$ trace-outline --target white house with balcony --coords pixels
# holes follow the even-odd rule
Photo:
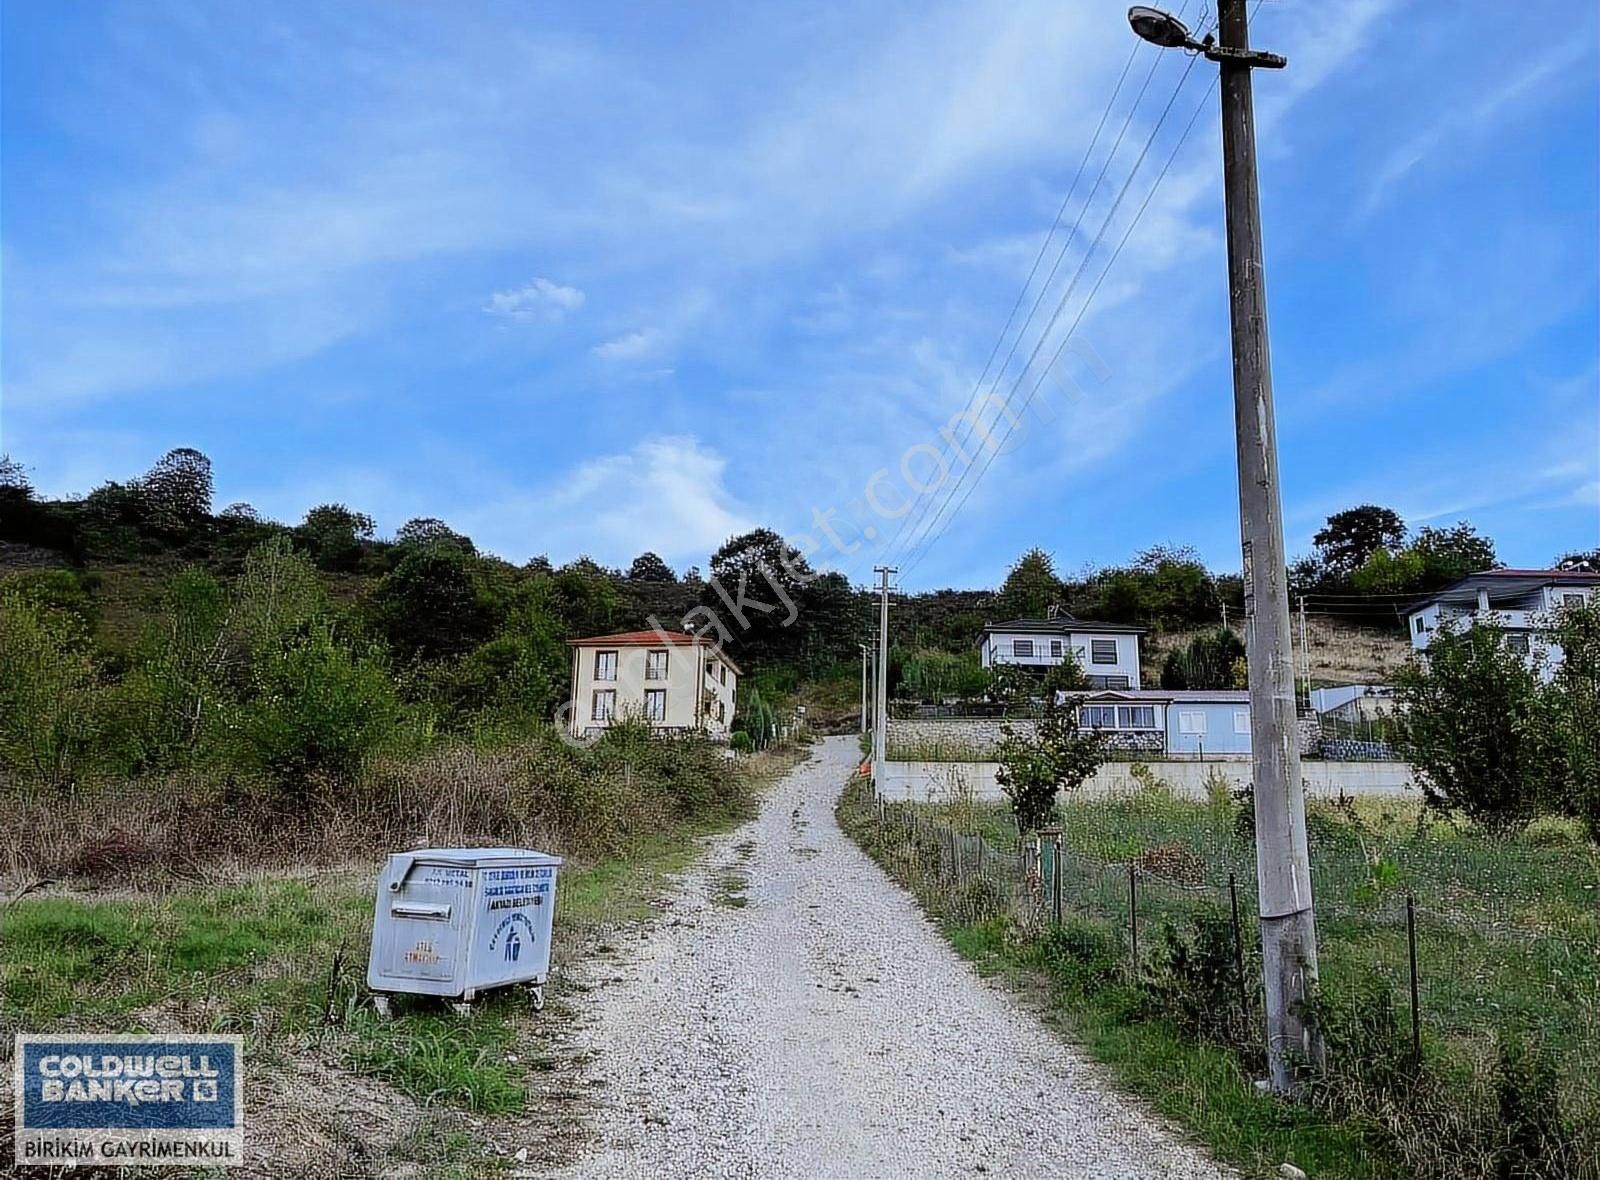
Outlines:
[[[665,732],[702,731],[718,739],[728,735],[734,715],[739,668],[708,638],[677,632],[646,630],[572,640],[571,700],[568,727],[576,737],[592,736],[622,718],[640,718],[654,729]]]
[[[1425,654],[1441,627],[1448,626],[1458,630],[1483,622],[1493,622],[1503,629],[1507,648],[1531,659],[1542,653],[1545,675],[1551,675],[1563,656],[1559,646],[1549,641],[1546,631],[1556,608],[1584,603],[1600,595],[1600,574],[1576,571],[1498,569],[1469,575],[1411,606],[1407,616],[1412,649]]]
[[[1137,626],[1078,619],[1064,612],[1048,619],[1020,618],[985,625],[979,640],[981,663],[986,669],[1001,664],[1019,665],[1043,672],[1073,657],[1094,689],[1140,690],[1140,637],[1146,630]]]

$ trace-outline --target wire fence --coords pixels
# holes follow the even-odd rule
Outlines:
[[[1503,1102],[1504,1077],[1495,1072],[1508,1045],[1536,1044],[1550,1074],[1551,1102],[1565,1112],[1600,1173],[1600,863],[1592,849],[1537,830],[1515,840],[1489,840],[1419,825],[1410,834],[1374,833],[1378,821],[1345,804],[1313,807],[1309,818],[1318,924],[1321,989],[1330,1004],[1381,995],[1392,1021],[1364,1051],[1388,1055],[1396,1068],[1429,1059],[1443,1072],[1472,1078],[1484,1103]],[[1253,829],[1247,799],[1195,804],[1148,791],[1145,798],[1083,801],[1063,808],[1061,827],[1018,836],[1003,809],[969,801],[939,804],[874,801],[875,852],[938,916],[961,925],[1003,918],[1022,936],[1091,923],[1115,937],[1123,981],[1149,989],[1171,965],[1174,947],[1200,929],[1214,932],[1210,951],[1220,963],[1217,1000],[1247,1059],[1256,1060],[1262,1044]]]

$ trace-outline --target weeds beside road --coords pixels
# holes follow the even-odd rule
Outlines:
[[[880,812],[864,788],[849,794],[840,820],[896,878],[913,890],[958,947],[981,964],[1041,990],[1071,1033],[1157,1108],[1183,1122],[1225,1157],[1264,1174],[1289,1159],[1318,1177],[1593,1177],[1600,1174],[1600,1107],[1591,1067],[1600,1041],[1600,932],[1594,854],[1572,825],[1542,824],[1516,840],[1497,841],[1421,821],[1414,810],[1393,803],[1308,808],[1322,947],[1322,1018],[1330,1046],[1330,1070],[1304,1105],[1289,1105],[1254,1093],[1260,1055],[1252,843],[1245,806],[1223,794],[1209,804],[1181,801],[1155,787],[1130,798],[1067,804],[1062,811],[1062,917],[1053,920],[1053,871],[1037,876],[1004,811],[981,804],[891,805]],[[1411,1059],[1404,893],[1416,896],[1423,1052],[1421,1066]],[[1228,911],[1228,873],[1234,873],[1243,909],[1243,947],[1235,943]],[[1133,961],[1130,884],[1139,917],[1137,966]]]
[[[0,1038],[8,1055],[15,1031],[230,1031],[246,1036],[248,1172],[275,1175],[492,1175],[518,1160],[564,1159],[580,1133],[585,1095],[573,1087],[566,1043],[574,997],[561,986],[562,967],[576,956],[607,955],[621,936],[653,913],[652,903],[697,853],[701,838],[749,815],[758,789],[799,757],[792,749],[732,762],[701,742],[626,746],[624,736],[578,760],[552,773],[554,749],[459,750],[411,769],[398,817],[377,825],[372,797],[358,790],[326,804],[312,820],[254,832],[255,853],[245,843],[201,845],[166,801],[104,812],[106,827],[89,828],[87,799],[30,829],[12,852],[11,895],[74,866],[91,870],[14,897],[0,908]],[[490,995],[465,1020],[434,1004],[408,1004],[394,1022],[382,1022],[364,1001],[377,851],[411,845],[423,833],[435,844],[538,843],[570,857],[559,886],[552,1003],[536,1017],[518,991]],[[214,831],[227,817],[201,813],[192,827]],[[344,863],[332,863],[343,836],[350,838]]]

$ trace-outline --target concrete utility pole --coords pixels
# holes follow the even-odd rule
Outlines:
[[[887,673],[889,582],[890,575],[897,572],[896,567],[881,567],[873,567],[880,577],[880,617],[876,667],[873,743],[873,774],[875,791],[881,795],[885,784],[884,775],[886,759],[887,710]]]
[[[1297,1061],[1321,1068],[1324,1055],[1321,1039],[1307,1018],[1305,1003],[1316,994],[1317,955],[1298,736],[1289,601],[1284,550],[1266,314],[1251,78],[1253,67],[1282,68],[1283,57],[1249,49],[1247,0],[1217,0],[1218,40],[1194,41],[1183,24],[1167,14],[1141,5],[1129,10],[1129,21],[1137,34],[1155,44],[1201,52],[1220,65],[1223,154],[1243,565],[1245,628],[1247,637],[1258,878],[1270,1089],[1283,1094],[1295,1090]]]
[[[860,720],[860,733],[866,733],[868,729],[868,697],[869,649],[866,644],[859,644],[861,656]]]

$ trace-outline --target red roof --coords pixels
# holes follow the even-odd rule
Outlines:
[[[632,646],[659,647],[663,645],[676,646],[704,646],[716,649],[719,657],[737,673],[741,673],[737,665],[720,650],[714,640],[706,636],[696,636],[681,632],[655,630],[651,629],[568,640],[569,646],[582,647],[619,647]]]

